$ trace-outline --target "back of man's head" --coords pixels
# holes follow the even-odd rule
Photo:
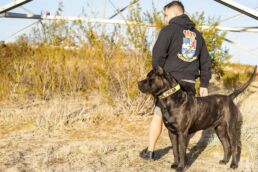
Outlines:
[[[173,8],[177,10],[179,12],[183,14],[185,12],[184,5],[179,1],[173,1],[164,6],[164,11],[166,11],[168,9]]]

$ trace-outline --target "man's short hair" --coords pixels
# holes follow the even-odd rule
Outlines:
[[[164,6],[164,11],[169,8],[174,7],[172,6],[176,6],[180,8],[181,8],[182,12],[184,13],[185,12],[184,5],[179,1],[173,1]]]

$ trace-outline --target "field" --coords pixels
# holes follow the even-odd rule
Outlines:
[[[156,160],[151,162],[142,160],[138,155],[148,145],[148,128],[151,118],[152,98],[139,92],[136,82],[144,77],[151,68],[151,50],[159,32],[163,25],[162,18],[163,14],[154,8],[151,12],[143,11],[139,3],[129,10],[129,15],[125,18],[137,24],[135,25],[122,26],[116,25],[104,28],[100,25],[89,24],[78,21],[70,23],[62,20],[58,21],[44,21],[27,35],[23,35],[13,42],[0,45],[0,172],[54,171],[115,172],[171,171],[170,166],[173,161],[173,155],[170,142],[165,127],[156,148]],[[231,56],[229,50],[222,45],[227,33],[218,31],[219,19],[208,17],[203,13],[198,13],[191,16],[205,40],[212,59],[212,67],[213,79],[210,89],[211,94],[220,93],[228,93],[230,89],[237,87],[248,79],[250,72],[250,65],[233,64],[226,64]],[[258,172],[258,81],[256,80],[236,101],[244,117],[242,129],[242,156],[238,171],[253,172]],[[212,130],[196,133],[191,141],[188,149],[189,171],[204,172],[230,171],[229,165],[223,166],[217,164],[223,155],[222,146]],[[157,28],[148,28],[142,25],[143,21],[153,24]],[[56,15],[61,15],[63,6],[61,2]],[[211,26],[206,29],[201,29],[203,24]]]
[[[138,114],[114,115],[114,108],[108,105],[102,104],[99,97],[93,95],[88,98],[80,97],[56,97],[50,100],[29,101],[21,103],[13,102],[1,103],[0,120],[0,171],[107,171],[171,171],[170,166],[173,160],[173,155],[170,142],[165,127],[157,145],[156,156],[156,160],[150,162],[143,160],[138,156],[139,152],[147,146],[148,127],[151,117],[149,110],[151,101],[149,98],[145,103],[146,107]],[[242,151],[241,160],[237,171],[253,172],[258,171],[258,123],[257,119],[258,111],[258,83],[256,80],[249,89],[236,100],[243,115],[244,119],[242,130]],[[214,171],[229,171],[229,164],[225,166],[217,164],[222,157],[223,153],[222,147],[216,136],[214,137],[213,130],[208,130],[203,133],[201,132],[197,133],[191,141],[188,150],[188,155],[190,167],[188,171],[209,172]],[[223,92],[223,90],[217,90],[217,92]]]

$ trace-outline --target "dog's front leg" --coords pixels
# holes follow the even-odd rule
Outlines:
[[[186,149],[186,145],[187,137],[184,133],[180,131],[178,134],[179,150],[179,163],[178,168],[177,170],[181,172],[182,171],[184,171],[185,165]]]
[[[168,130],[169,135],[173,150],[174,158],[174,162],[171,166],[171,168],[176,169],[178,166],[179,162],[179,158],[178,145],[178,140],[177,136],[170,131]]]

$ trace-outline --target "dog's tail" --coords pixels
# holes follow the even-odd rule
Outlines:
[[[233,100],[235,98],[241,93],[248,87],[255,77],[257,68],[257,65],[256,65],[252,74],[248,81],[240,88],[236,90],[232,93],[229,95]]]

